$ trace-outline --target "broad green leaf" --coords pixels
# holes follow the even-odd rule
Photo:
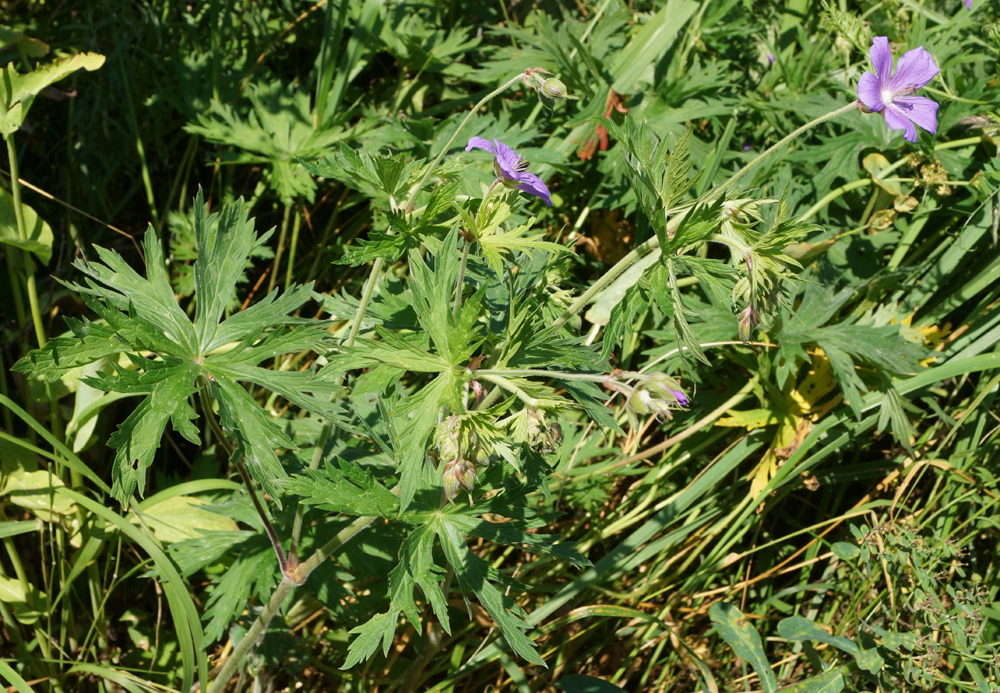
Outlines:
[[[57,495],[55,489],[66,485],[58,477],[48,470],[27,471],[19,469],[3,477],[3,485],[0,489],[0,498],[6,498],[8,503],[31,511],[45,521],[57,521],[56,515],[67,515],[74,512],[74,506],[71,501]]]
[[[0,69],[0,128],[0,134],[6,137],[17,131],[21,126],[35,97],[46,87],[81,69],[92,71],[101,67],[105,61],[105,56],[94,53],[83,53],[58,59],[50,63],[36,66],[32,71],[25,74],[18,74],[13,62]]]
[[[38,257],[42,264],[47,265],[51,259],[53,236],[51,227],[29,206],[22,201],[21,206],[22,216],[27,238],[21,240],[17,224],[13,197],[4,189],[0,187],[0,243],[11,245],[33,253]]]
[[[137,524],[149,529],[157,539],[163,543],[172,543],[201,536],[204,532],[231,531],[237,530],[237,525],[231,518],[203,509],[207,502],[191,496],[175,496],[136,511],[137,515],[131,515],[130,519]]]
[[[35,587],[29,584],[26,590],[19,580],[11,578],[0,576],[0,602],[11,605],[11,609],[16,620],[22,624],[29,625],[35,623],[48,613],[46,595]]]
[[[831,669],[818,676],[800,682],[789,688],[783,689],[783,693],[839,693],[845,689],[846,683],[844,676],[848,668],[848,664],[843,666]]]
[[[759,633],[749,622],[738,608],[724,602],[715,602],[710,606],[709,615],[719,634],[733,650],[738,657],[751,665],[758,675],[763,689],[768,693],[777,693],[777,680],[768,663]]]
[[[855,660],[860,668],[874,675],[879,673],[883,667],[885,663],[877,648],[873,648],[860,650],[855,656]]]
[[[832,545],[831,549],[834,554],[841,559],[847,561],[855,561],[860,554],[860,549],[854,544],[846,542],[837,542]]]
[[[646,21],[612,63],[610,73],[616,77],[611,89],[621,94],[630,94],[636,92],[640,80],[644,79],[651,84],[653,80],[653,70],[657,63],[671,48],[678,33],[698,8],[698,3],[691,0],[668,0],[661,10]]]
[[[852,641],[843,637],[833,636],[812,620],[797,616],[782,619],[778,624],[777,629],[780,636],[788,640],[805,641],[816,641],[828,644],[852,655],[857,656],[861,649]]]

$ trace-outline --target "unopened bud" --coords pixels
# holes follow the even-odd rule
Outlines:
[[[446,499],[452,501],[457,495],[460,488],[470,492],[474,487],[477,476],[475,467],[471,462],[458,458],[445,463],[443,471],[443,486]]]
[[[528,410],[527,432],[528,442],[532,449],[538,452],[549,453],[553,452],[562,443],[562,431],[558,423],[550,420],[541,412],[537,410]]]
[[[755,328],[759,323],[759,318],[752,304],[747,307],[747,308],[740,312],[738,319],[738,334],[741,341],[745,343],[749,342]]]

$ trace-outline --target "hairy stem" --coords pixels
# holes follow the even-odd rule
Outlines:
[[[264,609],[236,647],[210,688],[208,693],[221,693],[237,668],[255,646],[284,600],[294,589],[296,585],[304,583],[309,574],[334,551],[370,524],[375,518],[359,517],[306,561],[298,566],[292,566],[281,582]],[[523,75],[519,74],[483,98],[472,108],[434,160],[430,164],[419,182],[411,191],[403,206],[404,213],[412,206],[417,196],[461,132],[478,110],[492,99],[520,80]],[[382,257],[374,262],[356,311],[346,345],[354,345],[376,284],[384,265]],[[330,435],[331,424],[326,423],[321,432],[322,445],[318,445],[310,462],[310,470],[318,467],[325,441]],[[293,523],[292,550],[291,555],[295,557],[302,529],[302,511],[300,506]]]
[[[459,272],[456,284],[456,289],[453,310],[453,319],[457,321],[462,302],[462,296],[468,259],[471,243],[466,239],[464,245],[459,268]]]
[[[253,480],[248,471],[243,460],[239,459],[236,464],[254,506],[261,519],[279,562],[280,569],[283,575],[287,574],[289,567],[287,558],[278,536],[253,486]],[[206,382],[203,380],[199,389],[201,403],[210,427],[214,434],[228,454],[232,459],[235,448],[227,439],[212,407],[212,399]]]
[[[297,586],[304,583],[310,573],[314,570],[335,551],[346,543],[374,521],[375,517],[359,517],[319,549],[306,561],[285,575],[266,605],[239,643],[234,648],[232,653],[209,688],[208,693],[222,693],[238,667],[245,658],[255,647],[265,632],[270,622],[278,612],[282,604]]]
[[[430,164],[419,182],[411,191],[403,206],[404,214],[410,208],[438,165],[460,134],[480,108],[514,84],[523,79],[524,73],[519,74],[477,102],[462,121],[434,160]]]

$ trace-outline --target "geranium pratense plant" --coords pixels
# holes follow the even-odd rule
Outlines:
[[[931,55],[921,46],[907,52],[900,58],[894,72],[892,54],[887,37],[874,37],[870,53],[874,72],[865,72],[858,81],[857,91],[860,102],[870,111],[882,113],[889,128],[893,130],[904,130],[904,139],[910,142],[916,142],[917,134],[914,123],[930,133],[936,133],[938,104],[929,98],[912,95],[914,91],[924,86],[940,72]]]

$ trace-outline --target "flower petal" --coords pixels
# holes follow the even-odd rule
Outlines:
[[[874,37],[870,51],[870,56],[874,70],[881,84],[887,83],[892,74],[892,54],[887,37],[882,36],[880,37]]]
[[[513,180],[520,180],[517,168],[521,160],[517,154],[512,148],[498,140],[494,140],[494,151],[497,166],[502,177]]]
[[[903,96],[894,99],[893,106],[898,108],[907,118],[923,129],[933,134],[936,133],[937,120],[936,115],[939,104],[928,98],[920,96]]]
[[[875,74],[865,71],[859,80],[857,87],[857,93],[860,101],[870,110],[876,112],[882,111],[884,107],[879,86],[879,81]]]
[[[475,136],[470,139],[465,151],[469,151],[474,148],[482,149],[494,154],[494,147],[492,142],[483,138]]]
[[[921,46],[905,53],[898,61],[896,70],[889,84],[892,94],[898,94],[908,90],[914,90],[927,84],[940,70],[929,53]]]
[[[965,4],[968,10],[971,11],[972,9],[972,0],[965,0]]]
[[[895,101],[885,107],[883,112],[886,123],[890,129],[895,130],[904,129],[904,139],[910,142],[916,142],[917,136],[915,125],[909,119],[904,111],[898,106]]]
[[[523,192],[540,197],[549,207],[553,206],[551,201],[550,192],[544,182],[537,176],[528,172],[520,172],[517,177],[520,182],[515,187]]]

